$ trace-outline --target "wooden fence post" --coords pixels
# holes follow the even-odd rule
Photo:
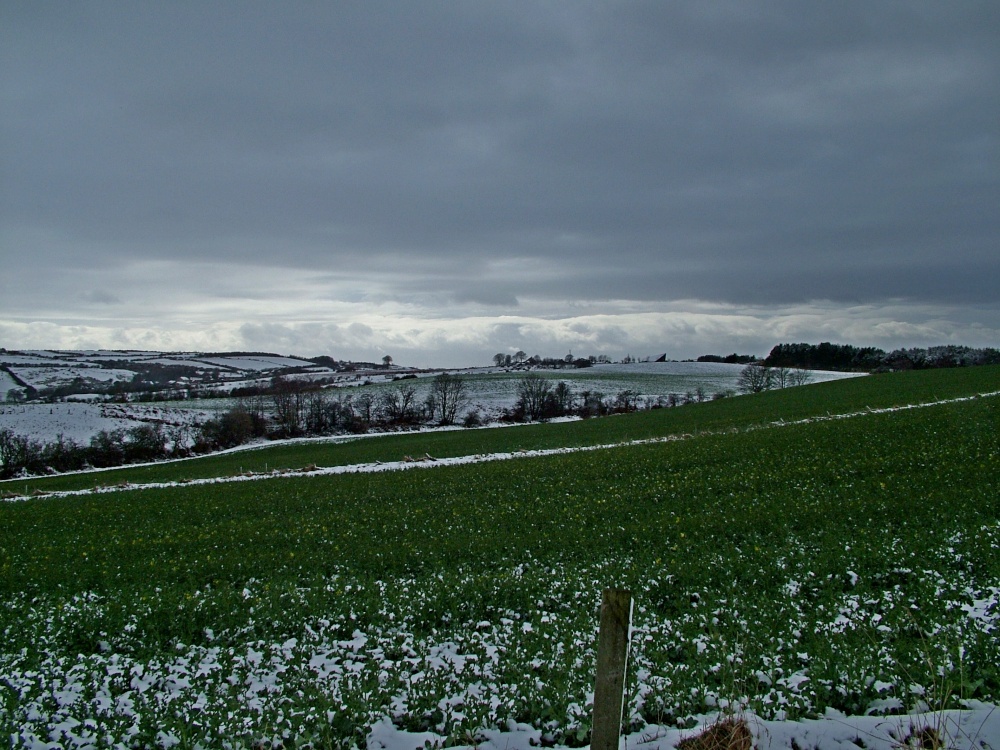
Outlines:
[[[630,591],[619,589],[605,589],[602,598],[597,658],[597,673],[595,683],[591,750],[618,750],[622,719],[623,702],[632,608],[632,599]]]

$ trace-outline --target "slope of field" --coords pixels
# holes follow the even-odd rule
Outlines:
[[[951,726],[954,745],[995,747],[1000,726],[985,705],[1000,700],[1000,400],[993,396],[878,414],[866,410],[998,391],[996,367],[843,381],[676,409],[575,423],[500,430],[411,435],[336,445],[296,445],[240,457],[283,455],[294,463],[321,449],[328,465],[430,448],[458,456],[486,449],[590,444],[687,433],[686,440],[414,472],[286,479],[21,501],[0,506],[0,731],[24,747],[53,741],[63,746],[329,746],[367,742],[416,747],[427,741],[467,744],[587,743],[598,601],[606,585],[630,587],[637,598],[626,713],[632,743],[665,747],[705,714],[729,707],[756,717],[773,739],[800,737],[764,722],[800,719],[813,747],[838,747],[846,725],[871,749],[909,737],[911,717],[847,718],[931,709],[927,723],[972,705],[977,723]],[[828,413],[859,417],[787,424]],[[821,730],[814,723],[825,715],[840,729]],[[176,480],[198,464],[173,464]],[[895,729],[895,741],[874,736]]]
[[[189,408],[178,408],[155,404],[113,403],[90,403],[79,401],[68,401],[49,404],[0,404],[0,428],[38,441],[53,442],[61,437],[86,446],[99,431],[127,430],[143,425],[160,425],[173,440],[190,442],[199,424],[215,416],[212,411]]]
[[[674,408],[579,421],[515,427],[412,432],[355,437],[321,438],[263,444],[195,459],[28,480],[0,481],[0,491],[57,491],[85,489],[107,484],[168,482],[260,472],[293,470],[308,466],[326,467],[401,460],[404,456],[441,458],[504,452],[547,450],[556,448],[590,446],[739,429],[873,409],[883,409],[950,399],[1000,390],[1000,367],[978,367],[953,370],[934,370],[845,379]]]

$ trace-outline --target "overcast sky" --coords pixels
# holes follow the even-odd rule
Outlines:
[[[9,348],[134,348],[172,350],[260,350],[361,360],[391,355],[400,365],[486,365],[496,352],[686,358],[706,353],[766,353],[776,342],[827,341],[892,348],[950,343],[1000,347],[1000,2],[979,2],[803,2],[375,1],[343,2],[63,2],[4,0],[0,7],[0,345]]]

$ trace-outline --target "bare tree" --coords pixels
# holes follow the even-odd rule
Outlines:
[[[167,437],[161,424],[141,424],[127,430],[124,442],[124,448],[126,461],[150,461],[162,458],[167,454]]]
[[[551,390],[551,384],[547,379],[536,373],[529,373],[518,382],[517,391],[518,396],[517,405],[518,410],[529,420],[536,420],[541,418],[545,405],[546,400]]]
[[[797,386],[807,384],[812,378],[812,374],[810,371],[803,369],[791,369],[789,376],[789,386]]]
[[[639,394],[636,390],[626,389],[618,393],[615,398],[614,407],[616,411],[626,412],[637,411],[639,402]]]
[[[561,416],[572,411],[574,400],[574,396],[571,389],[567,383],[560,381],[552,391],[551,398],[556,416]]]
[[[0,429],[0,478],[4,479],[13,477],[22,471],[30,471],[33,465],[41,454],[41,444],[25,436],[17,434],[8,428]]]
[[[771,369],[758,364],[749,364],[741,370],[737,380],[737,388],[740,392],[745,394],[762,392],[771,388],[774,384]]]
[[[303,392],[299,384],[280,377],[275,377],[272,381],[272,394],[271,394],[274,417],[280,431],[287,436],[296,436],[302,432],[305,401]]]
[[[352,401],[357,415],[365,425],[369,425],[374,421],[377,403],[375,398],[371,393],[363,392]]]
[[[337,426],[339,409],[337,404],[331,401],[323,391],[317,390],[306,393],[305,414],[306,430],[312,434],[322,435],[332,433]]]
[[[236,407],[250,416],[252,435],[256,437],[261,437],[265,435],[267,431],[267,406],[265,396],[258,394],[250,394],[252,395],[241,396],[237,401]]]
[[[439,418],[440,424],[453,424],[457,414],[469,401],[465,380],[461,376],[449,373],[442,373],[434,378],[428,400],[428,406],[431,413]]]
[[[389,422],[399,424],[410,422],[416,420],[416,388],[408,384],[399,384],[395,388],[384,391],[381,395],[380,402],[383,413]]]
[[[771,376],[771,387],[780,388],[792,387],[805,384],[811,377],[811,373],[802,369],[795,369],[782,366],[769,368]]]

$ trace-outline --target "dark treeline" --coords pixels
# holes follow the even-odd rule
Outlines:
[[[802,343],[776,345],[762,362],[763,366],[845,371],[869,372],[925,369],[1000,364],[1000,350],[989,348],[977,349],[965,346],[951,345],[926,348],[898,349],[888,353],[881,349],[873,347],[861,348],[849,345],[841,345],[825,342],[817,345]]]
[[[543,357],[537,354],[529,357],[524,351],[519,351],[514,354],[497,353],[492,359],[494,365],[498,367],[521,369],[541,368],[546,369],[585,368],[593,365],[610,363],[611,359],[606,355],[592,355],[585,357],[574,357],[571,353],[561,357]],[[626,359],[631,362],[631,357]]]
[[[758,358],[753,355],[741,355],[733,352],[732,354],[723,356],[719,355],[704,355],[700,356],[695,360],[698,362],[735,364],[748,364],[755,361]]]

